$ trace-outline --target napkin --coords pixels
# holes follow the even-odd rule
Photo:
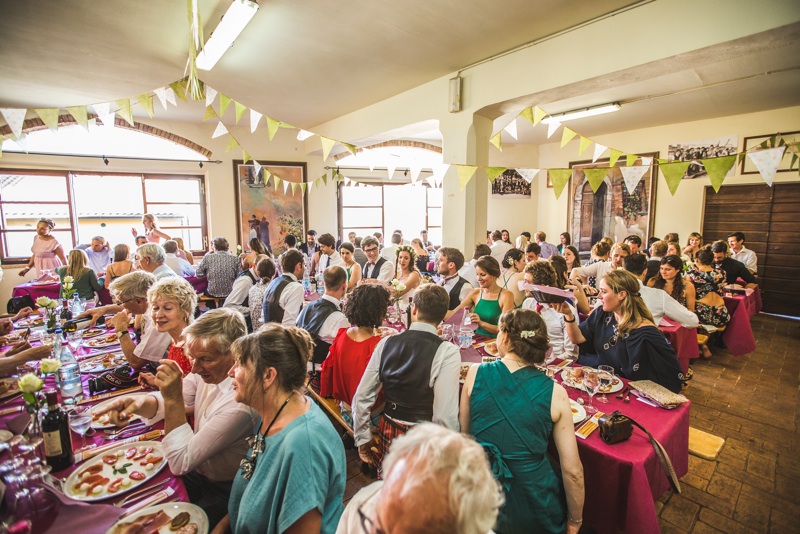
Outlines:
[[[127,510],[112,505],[95,503],[83,503],[69,498],[57,491],[47,488],[61,503],[56,523],[47,532],[80,532],[84,534],[103,534],[109,530]]]
[[[7,427],[13,434],[18,435],[22,433],[31,423],[31,414],[25,412],[17,415],[7,421]]]

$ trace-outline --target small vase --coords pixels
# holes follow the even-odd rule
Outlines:
[[[36,453],[40,458],[43,458],[40,448],[43,441],[43,434],[41,422],[42,415],[40,406],[41,400],[38,393],[36,394],[37,402],[33,403],[29,402],[25,403],[26,412],[31,415],[31,421],[27,428],[28,442],[35,447]]]

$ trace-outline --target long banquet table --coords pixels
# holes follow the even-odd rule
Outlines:
[[[12,297],[19,297],[29,294],[35,302],[40,296],[45,296],[55,300],[60,299],[60,294],[61,286],[59,282],[47,283],[28,282],[15,286],[12,291]],[[109,290],[103,286],[97,293],[101,305],[107,305],[112,303],[112,301]]]
[[[749,319],[761,311],[761,298],[759,288],[751,289],[747,288],[744,295],[724,295],[724,301],[730,315],[730,321],[722,335],[722,339],[729,351],[735,356],[743,356],[752,352],[756,349],[756,344]]]

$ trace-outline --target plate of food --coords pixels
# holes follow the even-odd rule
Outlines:
[[[115,398],[109,399],[92,406],[91,411],[93,415],[93,419],[91,427],[95,429],[102,429],[113,428],[117,425],[112,424],[109,420],[108,414],[104,414],[100,415],[99,412],[104,408],[108,406],[120,398],[119,396]],[[146,395],[147,393],[140,392],[138,393],[132,393],[125,396],[142,395]],[[133,421],[139,419],[139,415],[134,415],[128,420]]]
[[[482,347],[489,355],[494,357],[498,356],[499,351],[498,350],[497,346],[496,341],[492,341],[488,342]]]
[[[14,344],[20,341],[24,338],[27,329],[17,329],[3,336],[7,345]]]
[[[466,378],[469,370],[472,366],[472,365],[476,365],[473,363],[462,363],[460,371],[459,382],[460,384],[464,384]]]
[[[382,326],[377,329],[381,338],[384,338],[399,333],[399,331],[392,327]]]
[[[150,479],[163,469],[167,463],[165,458],[163,445],[159,442],[151,441],[145,441],[134,444],[121,444],[88,461],[84,465],[72,472],[63,485],[66,496],[72,499],[85,502],[98,501],[126,493]]]
[[[19,393],[18,383],[16,378],[2,378],[0,381],[0,400]]]
[[[136,512],[118,521],[106,534],[125,534],[131,532],[141,532],[145,527],[147,532],[163,534],[207,534],[209,527],[207,515],[201,508],[191,503],[176,502],[155,505]]]
[[[106,329],[100,327],[94,326],[96,327],[91,327],[84,330],[83,335],[83,339],[87,339],[95,337],[106,333]]]
[[[104,348],[116,345],[119,345],[119,340],[117,337],[115,332],[99,336],[84,342],[83,344],[91,348]]]
[[[15,326],[17,329],[22,329],[30,327],[43,326],[44,323],[42,318],[38,315],[31,315],[26,318],[21,319],[16,321]]]
[[[100,373],[128,363],[123,353],[110,353],[105,355],[85,360],[80,362],[80,366],[81,372],[88,373]]]
[[[569,399],[570,404],[573,422],[573,424],[577,424],[581,422],[585,419],[587,415],[585,410],[583,406],[578,403],[575,400]]]
[[[566,367],[561,370],[561,376],[563,385],[584,391],[585,391],[585,387],[583,385],[583,367]],[[600,386],[596,393],[614,393],[620,391],[623,387],[622,381],[618,377],[614,376],[611,385],[604,387]]]

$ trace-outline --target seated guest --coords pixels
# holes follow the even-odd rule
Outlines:
[[[448,318],[461,308],[472,309],[470,320],[479,325],[476,331],[477,334],[494,338],[497,333],[497,321],[500,315],[514,308],[514,298],[510,291],[503,289],[496,283],[501,274],[500,267],[493,256],[485,256],[477,260],[475,265],[478,284],[478,288],[474,289],[459,305],[456,309],[446,313]]]
[[[424,421],[432,421],[458,431],[458,397],[461,360],[458,348],[450,342],[444,341],[437,336],[437,325],[444,319],[448,303],[447,293],[442,287],[425,283],[418,290],[411,307],[411,327],[402,333],[384,338],[375,348],[353,399],[353,413],[355,440],[361,459],[378,467],[379,477],[381,460],[389,450],[392,439],[408,431],[414,424]],[[380,444],[376,454],[372,451],[371,412],[381,389],[385,396],[385,407],[379,427]]]
[[[580,266],[588,266],[603,261],[607,261],[611,250],[611,246],[613,246],[613,241],[610,246],[605,240],[601,240],[593,245],[590,252],[590,258],[586,263]],[[586,285],[591,288],[590,293],[596,293],[596,285],[597,277],[591,275],[586,282]]]
[[[136,235],[135,238],[135,244],[136,248],[137,248],[144,245],[148,242],[146,237],[142,235]]]
[[[208,286],[206,292],[208,296],[219,298],[227,297],[231,290],[234,282],[239,273],[239,262],[236,257],[228,252],[229,244],[227,240],[223,237],[218,237],[213,240],[213,252],[206,254],[201,261],[196,270],[197,276],[208,278]]]
[[[592,309],[584,287],[579,284],[574,284],[569,281],[566,261],[563,256],[551,256],[549,260],[539,260],[542,261],[547,261],[552,267],[556,275],[554,284],[551,286],[560,289],[572,291],[576,299],[576,307],[579,313],[587,315],[592,311]]]
[[[420,238],[419,238],[423,248],[428,252],[437,250],[432,242],[428,238],[428,229],[424,229],[420,231]]]
[[[658,239],[649,246],[650,257],[647,263],[645,278],[645,283],[648,283],[653,277],[657,275],[660,269],[662,258],[667,255],[667,243]]]
[[[381,257],[387,260],[387,261],[394,262],[396,255],[396,251],[398,247],[402,244],[402,234],[396,232],[391,235],[391,245],[384,247],[380,252]]]
[[[716,241],[710,246],[714,257],[714,268],[725,272],[726,284],[738,284],[740,279],[745,282],[745,287],[750,288],[754,288],[758,287],[756,278],[750,270],[741,262],[728,256],[728,245],[723,241]]]
[[[337,534],[367,534],[373,532],[418,532],[472,534],[484,534],[491,531],[503,502],[502,491],[493,477],[483,449],[474,441],[461,434],[430,423],[420,423],[404,435],[396,438],[391,451],[382,463],[385,480],[375,482],[361,489],[349,502],[338,525]]]
[[[484,256],[491,255],[491,250],[489,246],[481,243],[475,246],[472,259],[469,262],[465,263],[461,269],[459,269],[458,274],[467,280],[474,288],[478,285],[475,267],[477,260]]]
[[[164,278],[177,276],[173,270],[166,264],[166,253],[161,245],[154,243],[148,243],[138,248],[135,255],[136,262],[141,270],[152,274],[159,280]]]
[[[695,255],[695,267],[690,269],[687,273],[687,277],[693,285],[696,293],[695,312],[699,319],[701,325],[708,325],[719,328],[726,326],[730,319],[730,315],[724,302],[723,295],[723,290],[725,283],[725,274],[713,268],[713,261],[714,257],[710,246],[706,246]],[[706,342],[702,346],[703,358],[711,358],[711,352]]]
[[[681,252],[679,242],[667,242],[667,251],[666,255],[675,255],[680,257],[684,262],[688,262],[689,260],[683,256]]]
[[[352,426],[353,422],[352,409],[353,398],[375,347],[382,338],[378,329],[385,319],[389,302],[389,292],[381,285],[365,284],[355,288],[348,298],[344,312],[347,320],[352,326],[340,328],[330,347],[329,353],[322,365],[320,383],[320,395],[324,397],[332,397],[340,402],[342,418]],[[373,426],[378,426],[383,406],[383,398],[379,395],[375,403],[370,409],[370,419]]]
[[[526,246],[525,251],[526,259],[526,263],[539,260],[541,257],[541,248],[539,244],[534,242],[531,242]]]
[[[314,230],[308,230],[306,237],[306,242],[302,243],[299,247],[300,252],[306,255],[307,258],[311,258],[319,249],[318,245],[316,241],[317,232]]]
[[[282,275],[273,279],[264,293],[262,304],[262,317],[264,323],[277,322],[287,327],[294,326],[303,306],[304,300],[304,289],[298,279],[302,279],[305,272],[304,259],[302,254],[296,250],[289,250],[281,258],[281,267]]]
[[[420,272],[428,272],[429,251],[423,246],[422,240],[418,238],[411,239],[411,245],[416,255],[416,260],[415,264],[417,268]]]
[[[522,233],[515,240],[515,247],[520,250],[524,252],[527,246],[530,242],[530,238]]]
[[[547,259],[551,256],[558,255],[558,249],[555,247],[556,246],[546,242],[546,235],[543,231],[539,231],[534,234],[535,241],[541,248],[541,255],[540,253],[542,259]]]
[[[252,320],[250,313],[250,306],[249,297],[250,291],[259,279],[255,268],[255,264],[264,259],[268,259],[268,255],[257,255],[253,267],[249,268],[238,275],[234,283],[230,293],[223,303],[223,307],[228,307],[238,311],[244,316],[249,333],[253,331]]]
[[[438,250],[437,271],[442,278],[441,284],[448,293],[449,299],[449,309],[453,310],[458,307],[458,304],[465,299],[473,288],[472,284],[465,278],[459,274],[461,269],[464,265],[464,257],[460,250],[450,247],[442,247]]]
[[[495,530],[502,533],[527,532],[577,533],[581,527],[584,499],[583,467],[578,452],[569,398],[564,388],[534,367],[542,364],[549,349],[548,330],[542,318],[531,310],[515,310],[501,315],[497,346],[501,360],[472,366],[465,379],[459,415],[462,432],[473,435],[476,441],[488,450],[492,469],[505,489],[505,503],[501,509]],[[556,475],[549,461],[548,446],[551,435],[558,451],[561,476]]]
[[[26,362],[41,359],[49,356],[52,350],[51,346],[44,346],[32,347],[27,340],[15,342],[7,351],[0,354],[0,376],[7,376],[15,373],[16,367]],[[12,318],[0,318],[0,345],[4,345],[8,343],[6,335],[12,332],[14,326],[12,322],[27,316],[33,311],[29,308],[25,308]]]
[[[389,284],[395,275],[394,260],[390,261],[380,255],[379,249],[380,245],[376,237],[368,236],[362,240],[362,248],[367,257],[367,262],[364,266],[363,273],[363,281],[374,280]]]
[[[666,255],[661,261],[659,272],[652,278],[648,281],[647,286],[653,288],[663,290],[679,304],[694,314],[696,297],[694,287],[689,278],[683,274],[683,260],[679,257],[675,255]],[[631,272],[638,277],[638,272],[631,271]]]
[[[357,263],[363,268],[367,261],[368,261],[367,257],[362,248],[362,244],[363,238],[358,236],[355,238],[354,249],[354,258]]]
[[[673,297],[663,288],[648,287],[643,284],[648,261],[644,255],[637,254],[625,257],[624,268],[640,280],[640,294],[646,306],[653,316],[654,323],[658,326],[663,316],[687,328],[696,328],[699,323],[695,314]],[[667,268],[659,277],[663,282],[672,284],[672,292],[686,293],[680,289],[683,285],[690,286],[692,285],[684,282],[679,271],[671,272],[675,267],[669,263],[668,258],[680,259],[673,257],[664,258]],[[693,301],[693,286],[690,292]]]
[[[256,257],[260,255],[265,255],[271,257],[272,255],[267,246],[258,238],[253,238],[248,241],[248,251],[243,251],[239,256],[239,265],[242,271],[245,271],[251,268],[257,261]]]
[[[171,268],[177,275],[182,277],[195,276],[196,270],[188,261],[177,256],[178,248],[177,242],[173,240],[167,240],[163,246],[166,256],[165,264]]]
[[[637,235],[629,235],[622,241],[630,247],[631,254],[635,254],[639,253],[642,245],[641,237]]]
[[[234,401],[235,392],[232,386],[232,378],[227,376],[234,363],[231,346],[237,339],[246,335],[244,320],[238,312],[227,309],[218,309],[206,313],[184,330],[186,352],[192,359],[192,372],[184,378],[178,364],[172,361],[163,361],[154,380],[159,393],[126,396],[115,400],[98,413],[109,413],[112,424],[126,424],[131,415],[139,415],[148,426],[164,419],[166,435],[162,441],[171,472],[183,478],[190,501],[205,511],[212,529],[226,514],[231,487],[241,460],[248,450],[247,440],[257,420],[255,410]],[[187,420],[187,414],[194,417],[194,429]]]
[[[323,274],[325,291],[322,297],[304,307],[297,319],[297,326],[307,331],[311,336],[314,343],[312,362],[312,368],[315,373],[327,357],[330,346],[340,329],[347,328],[351,325],[341,310],[341,301],[347,291],[347,274],[343,267],[333,266],[326,269]]]
[[[254,533],[303,532],[334,532],[342,512],[347,469],[342,441],[321,409],[302,392],[306,375],[306,365],[312,354],[311,336],[299,328],[270,324],[255,333],[236,340],[231,348],[236,362],[228,376],[233,376],[235,400],[256,410],[259,416],[251,446],[234,480],[228,507],[229,514],[214,532]]]
[[[523,252],[516,248],[511,248],[504,257],[502,267],[506,268],[501,274],[498,284],[504,289],[511,291],[514,301],[514,307],[520,307],[526,295],[519,288],[518,284],[522,279],[522,273],[526,264]]]
[[[510,235],[509,231],[506,229],[502,229],[501,232],[501,239],[505,242],[511,244]]]
[[[663,239],[664,242],[670,243],[675,242],[673,243],[678,243],[680,242],[679,235],[678,233],[667,233]]]
[[[352,231],[350,232],[349,232],[347,236],[348,238],[348,242],[353,245],[355,246],[355,244],[356,232]]]
[[[695,254],[702,248],[702,235],[696,232],[692,232],[689,236],[686,247],[683,250],[683,255],[686,255],[693,262]]]
[[[528,292],[529,297],[522,303],[522,308],[535,310],[544,320],[547,327],[547,333],[552,349],[552,357],[567,359],[578,359],[578,349],[570,340],[566,330],[564,315],[553,309],[550,304],[540,303]],[[551,262],[541,260],[535,262],[531,262],[526,265],[524,273],[524,281],[529,284],[551,287],[557,287],[556,282],[557,275]],[[582,292],[575,292],[576,296]],[[584,294],[582,299],[587,300]],[[569,302],[570,308],[574,305]],[[573,309],[573,314],[577,313]],[[588,307],[588,300],[586,306]]]
[[[578,282],[582,282],[590,277],[601,278],[613,270],[622,268],[622,262],[625,257],[631,254],[631,249],[626,243],[617,243],[612,247],[609,261],[601,261],[594,263],[590,262],[583,266],[574,268],[570,274],[570,279]]]
[[[248,301],[253,332],[257,331],[264,323],[262,315],[263,297],[271,281],[275,275],[277,270],[274,262],[270,257],[265,257],[256,264],[255,270],[258,280],[250,289],[248,296]]]
[[[567,265],[567,272],[571,272],[572,269],[581,266],[580,254],[576,247],[570,245],[566,245],[561,255],[566,261]]]
[[[395,291],[395,297],[400,298],[402,310],[406,308],[413,297],[417,288],[420,284],[421,279],[421,275],[415,264],[416,260],[416,255],[412,247],[408,245],[399,245],[395,252],[396,256],[395,263],[395,276],[398,281],[406,287],[403,291]]]
[[[103,236],[96,236],[92,238],[90,246],[84,249],[87,255],[88,261],[87,266],[94,271],[97,277],[101,277],[105,274],[107,269],[111,262],[111,253],[110,248]]]
[[[194,265],[194,258],[190,251],[185,250],[184,240],[180,237],[174,237],[173,239],[178,245],[178,249],[175,255],[180,258],[185,259],[190,265]]]
[[[62,282],[67,275],[73,278],[73,288],[78,296],[83,299],[90,300],[95,300],[95,292],[103,288],[97,278],[94,271],[87,267],[88,258],[85,251],[77,249],[72,249],[68,256],[68,264],[65,266],[57,267],[55,270]]]
[[[318,269],[323,271],[332,266],[340,266],[344,268],[345,263],[338,252],[336,250],[336,239],[329,233],[320,235],[318,241],[321,254]]]
[[[129,260],[130,254],[130,248],[125,244],[119,244],[114,247],[114,262],[107,267],[104,280],[104,284],[105,288],[109,288],[111,283],[116,279],[126,274],[133,272],[134,268],[133,261]]]
[[[348,291],[355,288],[360,282],[362,278],[362,267],[355,261],[354,254],[355,248],[350,242],[344,242],[340,247],[339,253],[342,258],[347,276]]]
[[[571,235],[567,232],[562,232],[559,237],[560,243],[557,247],[558,252],[563,255],[565,250],[567,246],[571,246]]]
[[[552,306],[565,315],[568,335],[574,344],[582,345],[579,363],[594,366],[604,364],[613,366],[616,373],[631,380],[651,380],[676,393],[681,390],[681,371],[674,349],[654,324],[652,315],[647,308],[639,293],[640,282],[628,271],[615,270],[607,273],[599,282],[599,298],[602,303],[602,309],[597,309],[578,325],[573,311],[564,303]]]
[[[728,244],[730,248],[731,257],[735,260],[739,261],[745,265],[751,273],[757,273],[757,256],[752,250],[748,249],[744,246],[745,238],[745,234],[741,232],[735,232],[728,235],[727,238]]]
[[[513,248],[511,244],[502,240],[502,232],[496,230],[491,233],[490,237],[492,242],[490,246],[491,251],[491,255],[498,263],[498,265],[502,265],[503,259],[507,251]]]

